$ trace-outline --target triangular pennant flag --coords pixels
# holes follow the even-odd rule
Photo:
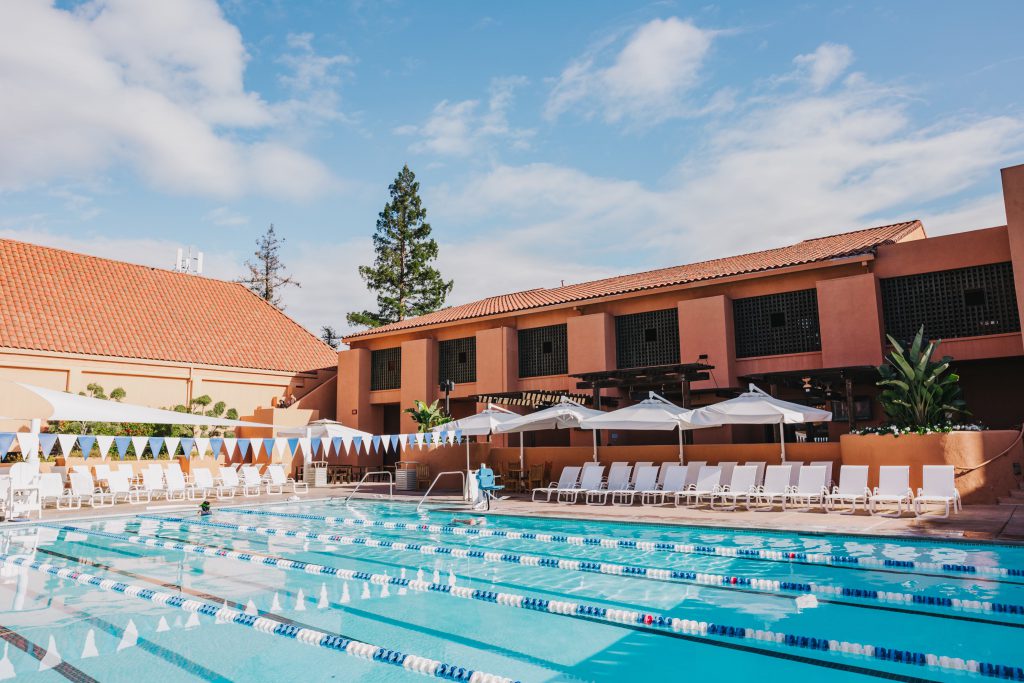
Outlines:
[[[155,630],[157,632],[165,632],[170,630],[170,627],[165,617],[161,616],[157,626]]]
[[[112,446],[114,440],[114,436],[104,435],[97,435],[97,442],[101,459],[105,459],[108,455]]]
[[[455,440],[457,443],[461,443],[463,433],[461,429],[456,429],[455,432]]]
[[[389,438],[392,450],[397,451],[400,437],[399,435],[391,435]]]
[[[336,447],[336,450],[339,454],[344,453],[347,455],[349,448],[351,444],[351,437],[343,435],[343,436],[336,437],[338,444]]]
[[[212,452],[214,460],[218,459],[221,454],[224,442],[224,438],[211,438],[209,441],[210,448]],[[197,438],[197,445],[199,441]]]
[[[304,459],[308,461],[312,459],[313,455],[311,447],[311,439],[308,437],[299,437],[299,446],[303,454]]]
[[[201,626],[200,625],[200,621],[197,612],[192,612],[185,622],[184,627],[187,630]]]
[[[416,445],[422,448],[424,444],[424,434],[419,432],[414,435]]]
[[[148,437],[144,436],[132,436],[131,439],[136,459],[142,459],[142,456],[148,442]]]
[[[407,440],[409,447],[412,447],[416,445],[416,435],[414,434],[411,434],[407,435]]]
[[[313,437],[310,439],[311,455],[313,456],[317,455],[320,450],[322,442],[323,441],[321,437]],[[326,452],[324,455],[327,456]]]
[[[239,452],[240,458],[244,461],[248,454],[249,449],[251,440],[247,438],[241,438],[237,440],[237,444]]]
[[[158,458],[163,446],[165,441],[163,437],[149,437],[149,445],[154,459]]]
[[[224,441],[226,459],[230,460],[234,457],[237,447],[238,439],[234,437],[225,437],[223,441]]]
[[[115,446],[117,450],[119,457],[123,460],[127,452],[127,449],[131,441],[129,436],[119,436],[114,439]]]
[[[372,438],[372,452],[376,453],[379,448],[381,441],[381,437],[375,434]]]
[[[433,444],[438,443],[439,435],[437,432],[429,432],[425,434],[427,444]]]
[[[263,438],[262,441],[264,450],[268,459],[272,459],[275,445],[275,438]]]
[[[49,456],[52,452],[57,440],[57,435],[55,434],[44,433],[39,435],[39,442],[43,456]]]
[[[282,437],[278,437],[274,439],[274,450],[278,455],[282,455],[289,451],[288,444],[288,439]]]
[[[352,442],[354,449],[355,454],[359,455],[361,444],[362,446],[363,437],[359,436],[352,436]]]
[[[17,439],[22,455],[23,459],[27,460],[36,458],[38,453],[39,439],[39,435],[35,433],[18,432]]]
[[[211,439],[206,437],[195,437],[195,445],[197,457],[204,458],[211,447]]]
[[[4,459],[8,453],[15,439],[15,433],[0,433],[0,460]]]
[[[288,438],[287,441],[288,448],[290,455],[294,456],[299,443],[299,437],[295,437],[293,438]]]
[[[78,438],[78,436],[73,434],[59,434],[57,437],[61,452],[65,457],[69,457],[73,449]]]
[[[175,458],[179,443],[181,439],[178,437],[167,437],[165,440],[165,444],[168,456],[171,459]]]
[[[89,435],[83,435],[78,437],[78,444],[82,454],[83,458],[88,458],[91,452],[92,448],[96,441],[96,437]]]

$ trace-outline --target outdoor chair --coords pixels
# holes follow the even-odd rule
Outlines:
[[[632,469],[629,465],[620,465],[610,470],[607,482],[591,490],[587,490],[585,501],[587,505],[604,505],[608,502],[609,496],[612,492],[628,490]]]
[[[735,510],[739,505],[741,500],[749,507],[752,497],[756,496],[757,488],[756,481],[758,468],[752,464],[743,466],[735,466],[732,470],[729,484],[723,485],[710,498],[709,505],[711,509],[727,510]],[[716,509],[716,500],[721,504]]]
[[[667,497],[685,490],[685,484],[688,468],[678,463],[666,463],[660,468],[659,477],[664,476],[663,482],[653,490],[641,491],[641,505],[661,505],[667,503]]]
[[[54,507],[61,508],[64,501],[68,494],[65,489],[63,480],[60,474],[51,472],[52,473],[41,474],[38,481],[40,502],[41,506],[53,505]]]
[[[757,504],[753,506],[748,505],[748,509],[759,511],[772,511],[778,503],[783,505],[786,495],[790,492],[791,488],[789,483],[792,475],[792,467],[788,465],[775,465],[766,467],[764,483],[757,489]]]
[[[654,466],[652,461],[639,461],[634,464],[630,484],[632,489],[637,489],[636,484],[642,467]],[[657,476],[657,467],[655,471]]]
[[[478,470],[476,474],[479,489],[486,504],[486,509],[489,509],[491,499],[494,497],[493,492],[503,490],[503,486],[496,484],[493,470],[483,465]]]
[[[719,467],[703,465],[698,472],[697,481],[692,485],[688,486],[684,491],[676,493],[674,497],[674,504],[679,505],[680,498],[684,498],[686,506],[697,506],[705,499],[710,500],[712,496],[720,490],[719,484],[721,472]]]
[[[827,512],[837,512],[841,514],[854,514],[859,504],[866,509],[871,491],[868,487],[869,466],[863,466],[843,465],[840,470],[840,481],[825,498]],[[849,509],[837,509],[837,505],[849,505]]]
[[[827,493],[827,468],[820,466],[805,466],[800,468],[798,483],[783,499],[783,510],[791,505],[802,510],[807,510],[816,506],[824,507],[824,500]]]
[[[594,466],[584,467],[578,485],[575,487],[558,491],[557,500],[558,504],[574,504],[578,502],[580,493],[585,494],[590,491],[599,490],[602,484],[605,467],[598,465]]]
[[[953,466],[941,466],[925,465],[922,472],[922,486],[918,491],[913,504],[915,514],[919,517],[924,515],[923,506],[931,504],[944,506],[943,514],[934,513],[934,516],[948,517],[951,510],[956,513],[962,510],[962,505],[960,495],[955,486],[955,475]]]
[[[913,493],[909,484],[909,466],[879,466],[879,484],[875,488],[870,496],[868,501],[869,511],[872,515],[891,517],[902,517],[904,503],[909,511],[913,504]],[[895,511],[888,513],[878,512],[878,505],[895,505]]]
[[[285,486],[292,486],[292,493],[308,493],[308,484],[286,476],[283,466],[279,465],[269,465],[266,473],[269,481],[265,484],[267,493],[274,493],[273,489],[277,489],[277,493],[282,493]]]
[[[241,490],[244,497],[255,497],[259,495],[261,490],[262,482],[259,472],[256,467],[249,465],[243,465],[240,469]]]
[[[538,494],[545,494],[545,502],[550,502],[552,494],[556,494],[563,490],[567,490],[575,487],[578,481],[582,467],[568,466],[563,468],[558,482],[552,482],[546,487],[540,487],[533,489],[531,496],[531,500],[536,502]]]
[[[687,472],[684,484],[684,488],[689,488],[695,485],[696,483],[702,467],[707,465],[706,461],[693,461],[685,465]]]
[[[767,462],[763,461],[746,461],[745,465],[757,467],[757,472],[755,478],[755,486],[761,486],[764,482],[765,471]]]
[[[629,506],[633,504],[638,493],[642,496],[643,492],[654,490],[657,484],[658,468],[653,466],[653,464],[638,464],[634,471],[633,482],[629,489],[614,491],[611,496],[611,504],[621,506]]]
[[[721,473],[719,485],[722,487],[726,487],[730,485],[734,470],[738,463],[739,462],[728,461],[717,463]]]

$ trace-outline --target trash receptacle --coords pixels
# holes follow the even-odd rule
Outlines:
[[[416,490],[417,486],[417,481],[416,470],[413,468],[409,468],[405,469],[397,469],[395,473],[396,477],[395,485],[396,489],[405,491]]]

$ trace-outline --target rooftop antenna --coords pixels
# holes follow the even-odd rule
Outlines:
[[[193,251],[193,247],[189,245],[187,255],[181,247],[177,248],[175,264],[173,268],[175,272],[198,275],[202,274],[204,256],[203,252],[197,250]]]

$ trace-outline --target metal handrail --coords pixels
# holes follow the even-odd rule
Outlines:
[[[435,478],[418,504],[416,509],[417,514],[425,503],[430,493],[440,478],[447,475],[459,475],[462,479],[463,484],[462,489],[465,494],[467,485],[466,474],[463,470],[457,471],[448,471],[439,473]]]
[[[390,500],[393,500],[394,480],[392,473],[386,470],[374,471],[365,473],[354,489],[342,501],[347,504],[352,497],[358,492],[363,483],[367,483],[368,476],[369,477],[382,474],[387,476],[387,483],[389,487],[389,491],[388,495]],[[378,484],[385,482],[375,481],[370,483]]]

